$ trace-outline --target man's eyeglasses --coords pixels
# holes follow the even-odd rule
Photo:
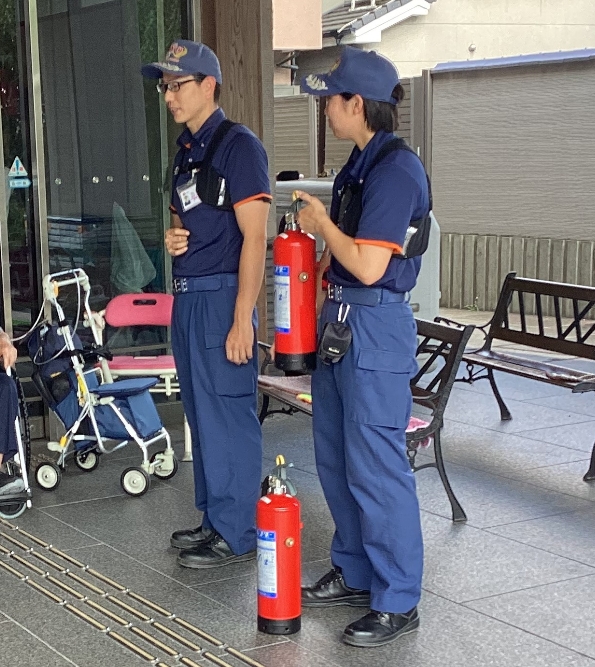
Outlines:
[[[177,93],[182,85],[186,83],[193,82],[202,82],[205,78],[198,76],[193,78],[182,81],[161,82],[156,84],[156,88],[159,93],[164,94],[169,90],[170,92]]]

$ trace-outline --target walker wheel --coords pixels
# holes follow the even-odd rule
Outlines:
[[[130,467],[123,471],[121,478],[121,485],[124,491],[129,495],[139,497],[146,493],[150,486],[150,477],[142,468]]]
[[[75,452],[74,457],[74,462],[79,469],[86,472],[90,472],[96,469],[99,464],[99,456],[96,451],[91,449],[89,450]]]
[[[150,463],[156,463],[153,473],[159,480],[167,480],[173,478],[176,474],[178,470],[178,461],[172,454],[172,467],[169,471],[166,466],[166,463],[169,457],[166,456],[166,450],[154,453],[150,460]]]
[[[11,520],[15,519],[22,515],[26,509],[27,505],[26,501],[14,504],[2,506],[0,504],[0,517],[4,519]]]
[[[35,469],[35,479],[40,488],[44,490],[51,491],[58,487],[61,481],[62,472],[58,465],[54,463],[42,463]]]

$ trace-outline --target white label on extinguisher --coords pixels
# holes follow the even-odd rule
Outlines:
[[[276,331],[282,333],[290,333],[291,324],[290,315],[290,266],[274,266],[274,322]]]
[[[257,578],[258,594],[270,598],[277,598],[277,565],[276,542],[276,532],[257,529]]]

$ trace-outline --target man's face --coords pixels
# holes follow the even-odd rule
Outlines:
[[[168,108],[176,123],[185,124],[191,126],[199,119],[204,120],[205,114],[213,102],[213,98],[212,91],[209,95],[209,87],[207,79],[201,82],[195,81],[191,75],[175,76],[164,72],[162,79],[164,83],[176,82],[181,84],[177,93],[170,90],[165,91],[165,100]]]

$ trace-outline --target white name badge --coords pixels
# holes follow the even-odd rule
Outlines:
[[[198,206],[202,201],[197,192],[196,183],[196,175],[194,175],[189,182],[176,188],[181,202],[183,212],[186,212]]]

